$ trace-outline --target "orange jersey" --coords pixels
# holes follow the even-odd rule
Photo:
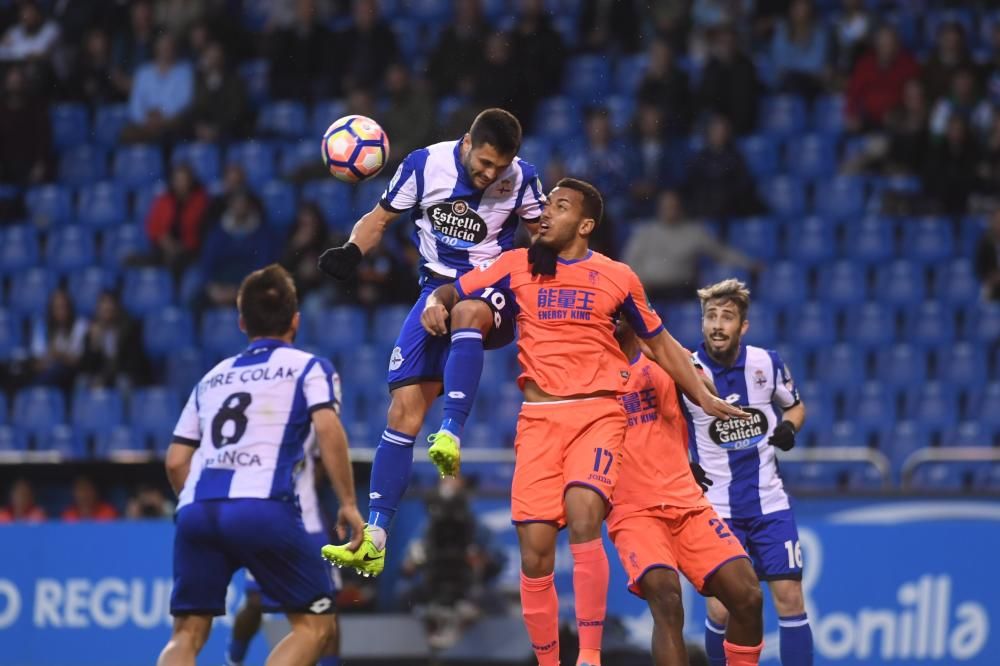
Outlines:
[[[628,422],[622,467],[613,498],[617,508],[622,505],[641,508],[664,505],[682,508],[700,506],[706,502],[701,490],[690,471],[688,455],[688,429],[674,381],[660,366],[640,353],[632,365],[632,373],[625,393],[619,396],[628,417]]]
[[[455,284],[462,298],[479,290],[501,283],[515,295],[519,309],[517,321],[519,330],[518,359],[522,369],[518,382],[522,390],[527,380],[534,381],[543,391],[554,396],[569,396],[607,391],[620,392],[625,389],[629,375],[629,365],[614,336],[616,314],[621,312],[641,337],[649,339],[664,329],[660,318],[650,307],[639,279],[629,267],[592,251],[579,260],[567,261],[560,259],[555,277],[533,276],[525,248],[502,253],[493,263],[464,274]]]

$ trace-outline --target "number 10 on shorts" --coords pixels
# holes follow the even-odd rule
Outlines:
[[[614,455],[612,451],[602,448],[595,448],[595,461],[593,471],[604,475],[608,474],[614,459]],[[607,461],[603,463],[603,472],[601,469],[602,465],[602,461],[605,457]]]

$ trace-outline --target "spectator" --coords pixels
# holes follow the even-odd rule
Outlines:
[[[216,142],[244,136],[249,128],[249,109],[245,82],[232,69],[227,67],[222,46],[216,42],[210,42],[205,48],[196,74],[193,102],[187,114],[186,121],[190,133],[197,141]]]
[[[640,34],[639,15],[633,0],[584,0],[579,16],[578,29],[582,48],[591,52],[633,53],[637,51],[640,43]]]
[[[1000,116],[994,116],[984,144],[977,171],[979,182],[978,190],[987,196],[983,203],[988,210],[992,210],[1000,204]]]
[[[122,92],[115,84],[112,73],[112,66],[108,36],[104,30],[98,27],[88,31],[84,39],[83,49],[75,70],[67,82],[67,95],[72,99],[84,102],[91,106],[97,106],[123,100]]]
[[[81,475],[75,479],[72,490],[73,500],[70,506],[65,509],[62,514],[62,520],[68,522],[91,521],[113,521],[119,517],[118,512],[110,503],[102,500],[94,483],[89,477]]]
[[[154,22],[179,40],[189,33],[190,28],[205,19],[209,11],[209,5],[222,4],[211,0],[158,0],[155,7]]]
[[[237,162],[228,162],[223,170],[221,185],[221,191],[215,192],[209,203],[201,236],[202,240],[222,216],[227,207],[230,196],[238,192],[250,192],[246,173],[242,165]],[[323,174],[329,173],[320,161],[316,160],[319,164],[317,171]],[[252,198],[256,199],[253,194],[249,194]]]
[[[852,70],[861,54],[866,40],[872,27],[873,20],[865,5],[864,0],[843,0],[843,9],[836,19],[834,25],[836,37],[838,69],[842,72],[848,73]]]
[[[52,292],[44,319],[36,321],[32,327],[30,348],[33,364],[35,383],[56,386],[69,391],[78,370],[87,328],[87,320],[77,317],[72,299],[65,290],[60,288]]]
[[[48,105],[39,96],[29,93],[22,68],[15,65],[8,68],[4,77],[4,93],[0,101],[0,182],[28,185],[37,184],[45,180],[49,170],[49,158],[51,147],[51,130]]]
[[[87,329],[80,366],[80,372],[89,387],[130,387],[146,384],[149,378],[149,365],[143,351],[142,338],[140,325],[123,310],[117,296],[112,292],[103,292],[98,300],[94,315]]]
[[[154,62],[140,67],[136,74],[129,101],[129,125],[123,130],[122,137],[124,141],[156,141],[169,138],[179,130],[183,115],[191,103],[194,89],[193,73],[189,63],[177,61],[175,41],[171,36],[164,34],[157,38]]]
[[[630,237],[624,253],[624,261],[633,268],[645,287],[649,298],[655,300],[679,301],[693,299],[698,283],[698,260],[706,256],[720,263],[755,269],[756,265],[753,260],[737,250],[729,247],[715,239],[701,223],[685,217],[678,192],[668,190],[661,193],[658,202],[657,219],[639,224]]]
[[[560,79],[563,73],[567,52],[563,38],[553,26],[550,15],[546,10],[544,0],[520,0],[519,9],[510,39],[510,50],[520,77],[517,98],[511,110],[520,120],[525,132],[529,132],[533,122],[538,101],[549,94],[552,82]]]
[[[992,119],[993,107],[981,97],[975,75],[971,69],[964,68],[956,71],[950,82],[950,96],[939,98],[935,105],[930,120],[931,134],[937,137],[943,135],[952,116],[959,115],[978,133],[984,135],[988,132]]]
[[[783,91],[813,99],[824,91],[829,76],[828,65],[830,46],[826,27],[815,15],[811,0],[793,0],[790,6],[787,19],[779,23],[775,29],[771,45],[771,58],[777,74],[779,88]]]
[[[277,258],[278,245],[270,232],[265,226],[259,205],[249,193],[241,190],[229,195],[226,206],[218,225],[209,232],[202,251],[200,263],[201,274],[205,284],[203,302],[213,307],[223,306],[231,308],[234,304],[239,284],[247,274],[272,262]]]
[[[520,73],[512,56],[508,34],[501,32],[494,32],[487,37],[484,47],[484,61],[476,78],[474,89],[474,100],[482,107],[500,107],[505,108],[518,115],[519,106],[514,100],[519,100]]]
[[[989,46],[990,58],[983,65],[980,71],[980,79],[985,82],[985,91],[987,99],[996,107],[1000,107],[1000,22],[994,22],[990,34]]]
[[[385,173],[392,174],[401,160],[414,150],[424,147],[430,142],[436,119],[436,109],[433,100],[422,83],[414,82],[408,69],[402,63],[395,63],[388,68],[386,75],[386,89],[389,99],[389,108],[380,115],[381,123],[391,140],[389,160],[385,168]]]
[[[901,106],[889,114],[886,125],[889,133],[888,158],[888,168],[890,172],[900,172],[912,174],[919,173],[926,160],[930,139],[928,128],[929,110],[926,96],[921,81],[915,78],[908,81],[904,89]]]
[[[0,60],[11,61],[46,61],[50,59],[59,39],[60,29],[56,22],[46,18],[38,4],[33,0],[25,0],[20,3],[18,23],[8,29],[0,39]]]
[[[483,18],[480,0],[458,0],[455,4],[455,17],[451,24],[441,32],[434,48],[430,54],[427,69],[429,79],[437,96],[471,95],[485,61],[482,47],[486,41],[489,29]]]
[[[601,191],[606,203],[605,211],[613,218],[617,203],[621,204],[629,192],[628,171],[632,153],[620,142],[613,139],[609,110],[602,107],[596,107],[587,112],[585,131],[586,145],[566,159],[569,172],[594,184]]]
[[[147,519],[168,518],[173,515],[175,507],[174,503],[168,500],[160,488],[147,484],[140,484],[136,489],[135,494],[127,500],[125,511],[125,517],[131,519]]]
[[[962,214],[966,212],[969,194],[976,188],[976,175],[978,163],[978,151],[976,140],[972,134],[966,121],[960,115],[953,115],[948,122],[945,135],[933,144],[929,152],[923,176],[924,191],[937,209],[948,214]]]
[[[126,96],[131,93],[133,78],[139,68],[153,58],[155,38],[152,2],[148,0],[137,0],[131,4],[129,13],[130,19],[128,28],[119,32],[113,40],[112,57],[112,75],[114,84],[121,94]]]
[[[201,244],[205,215],[208,204],[207,195],[189,164],[181,163],[173,168],[168,189],[154,199],[146,218],[147,234],[153,247],[154,259],[178,274],[194,259]]]
[[[733,141],[729,122],[724,116],[718,115],[711,118],[706,128],[705,147],[694,156],[688,166],[686,188],[690,198],[692,211],[697,216],[722,219],[756,214],[763,210],[757,196],[753,177],[742,154]]]
[[[751,19],[752,25],[752,36],[754,43],[766,43],[771,41],[776,27],[781,20],[787,15],[791,0],[754,0]]]
[[[340,65],[340,90],[348,92],[357,87],[369,88],[384,80],[386,71],[390,64],[399,60],[399,53],[395,35],[385,20],[381,17],[377,0],[353,0],[351,27],[337,35],[336,46],[338,56],[333,60]]]
[[[952,80],[958,71],[964,69],[970,69],[974,67],[967,44],[964,28],[958,22],[945,22],[939,27],[935,48],[923,69],[923,77],[928,97],[931,101],[936,101],[950,92]]]
[[[986,298],[993,301],[1000,301],[1000,208],[994,210],[991,216],[989,227],[977,243],[975,254],[975,268],[976,274],[983,285],[983,292]]]
[[[269,38],[270,88],[273,96],[279,99],[287,98],[309,100],[321,98],[331,93],[333,84],[330,73],[332,60],[330,56],[334,35],[318,21],[316,3],[311,0],[297,0],[294,22],[287,27],[275,31]],[[347,53],[345,44],[337,39],[337,53]]]
[[[357,284],[355,288],[355,298],[358,303],[369,307],[393,303],[409,303],[415,295],[412,289],[401,285],[412,285],[415,277],[414,264],[406,262],[384,245],[380,245],[366,254],[357,271]],[[408,247],[401,252],[409,252]]]
[[[326,281],[317,266],[318,256],[332,244],[321,210],[313,201],[303,201],[299,206],[295,222],[288,237],[280,262],[294,278],[300,301],[303,301],[308,294],[323,286]]]
[[[658,106],[662,111],[664,123],[662,130],[671,135],[685,135],[690,131],[692,99],[689,75],[676,65],[672,48],[669,43],[663,40],[655,40],[649,50],[649,63],[645,74],[637,92],[637,98],[641,104]]]
[[[703,111],[725,115],[730,121],[735,132],[740,136],[752,132],[756,129],[760,87],[755,66],[750,58],[738,48],[736,32],[729,26],[716,30],[712,42],[711,53],[703,72],[700,93],[700,104]]]
[[[655,206],[655,195],[659,189],[681,187],[684,179],[684,163],[686,138],[671,137],[666,134],[662,107],[651,103],[640,103],[633,128],[633,143],[636,147],[636,155],[631,165],[630,192],[632,199],[632,214],[647,217],[653,214]]]
[[[860,58],[854,68],[847,87],[846,111],[848,126],[854,131],[881,129],[888,113],[899,105],[907,82],[919,76],[919,66],[910,53],[901,47],[896,31],[891,26],[881,26],[874,34],[873,47]]]
[[[8,524],[16,522],[36,523],[45,521],[47,517],[44,510],[35,503],[34,491],[29,481],[24,478],[18,478],[12,483],[9,493],[9,505],[0,508],[0,524]]]

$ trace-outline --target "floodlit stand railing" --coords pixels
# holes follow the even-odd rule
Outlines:
[[[934,462],[1000,462],[1000,449],[993,447],[967,447],[929,447],[916,450],[907,457],[903,464],[901,473],[902,489],[907,490],[911,489],[912,480],[917,467],[923,464]]]
[[[812,463],[835,462],[851,462],[866,463],[874,466],[881,476],[882,487],[885,491],[891,488],[891,465],[887,456],[879,451],[865,447],[818,447],[816,448],[796,448],[788,451],[777,450],[777,456],[779,463]]]

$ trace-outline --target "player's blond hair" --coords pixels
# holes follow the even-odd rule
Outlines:
[[[700,300],[703,314],[710,301],[718,301],[723,304],[732,302],[737,306],[742,320],[746,320],[750,301],[750,291],[742,281],[734,278],[730,278],[697,290],[697,294]]]

